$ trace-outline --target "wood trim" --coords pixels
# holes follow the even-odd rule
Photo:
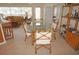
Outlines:
[[[69,30],[70,23],[70,19],[72,11],[72,7],[69,7],[69,12],[67,22],[67,29]]]
[[[76,19],[75,28],[77,32],[78,23],[78,20]]]
[[[61,31],[62,19],[64,7],[62,7],[61,19],[60,22],[60,31]]]

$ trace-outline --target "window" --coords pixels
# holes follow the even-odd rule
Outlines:
[[[0,7],[0,14],[3,14],[5,16],[25,16],[26,11],[28,13],[28,17],[29,19],[32,15],[32,8],[30,7]]]
[[[57,16],[57,7],[54,7],[54,16]]]
[[[35,10],[35,16],[36,20],[40,20],[40,16],[41,10],[40,12],[40,7],[37,7]]]

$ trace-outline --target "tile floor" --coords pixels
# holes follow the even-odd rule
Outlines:
[[[0,55],[35,55],[34,50],[34,46],[31,45],[31,38],[29,37],[26,42],[24,41],[25,37],[24,36],[24,32],[22,28],[22,27],[18,28],[15,28],[14,31],[15,38],[13,39],[11,39],[7,40],[7,43],[3,45],[0,46]],[[64,39],[58,35],[57,40],[54,42],[52,42],[52,55],[78,55],[79,53],[79,51],[75,51],[74,49],[70,47]],[[50,55],[47,49],[43,48],[42,48],[40,49],[39,49],[37,54],[40,55]]]

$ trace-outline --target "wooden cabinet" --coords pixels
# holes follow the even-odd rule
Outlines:
[[[67,31],[67,36],[66,34],[67,38],[66,41],[68,42],[71,47],[77,50],[78,48],[79,50],[79,36],[76,35],[76,33],[73,33],[69,31]]]
[[[6,43],[3,31],[2,26],[0,23],[0,45],[1,45],[5,43]]]
[[[0,43],[3,42],[3,38],[1,30],[1,27],[0,29]]]
[[[76,50],[78,50],[79,48],[79,32],[78,34],[79,30],[77,30],[79,21],[79,17],[78,19],[79,15],[79,4],[77,4],[71,3],[73,4],[63,6],[64,8],[62,8],[62,11],[65,7],[69,7],[68,8],[68,12],[66,16],[65,17],[67,22],[66,27],[66,40],[69,45]],[[73,16],[73,11],[75,10],[72,10],[76,7],[78,10],[78,16],[74,15],[76,16]],[[62,18],[61,19],[61,24],[62,22]],[[61,25],[60,28],[61,30]],[[62,16],[63,16],[62,14],[61,18]],[[73,21],[75,22],[72,22]]]

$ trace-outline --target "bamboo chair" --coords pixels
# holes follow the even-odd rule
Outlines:
[[[35,39],[35,35],[36,31],[34,29],[31,34],[32,44],[34,46]]]
[[[35,54],[37,54],[37,50],[43,47],[49,50],[49,53],[51,53],[51,45],[52,39],[51,37],[52,35],[51,36],[52,32],[47,31],[49,32],[40,32],[34,31],[32,35],[33,43],[35,47]]]
[[[23,26],[25,34],[25,42],[27,38],[31,36],[31,33],[28,33],[27,30],[27,23],[23,23]]]
[[[58,27],[59,22],[55,22],[57,23],[52,23],[51,30],[52,28],[52,34],[53,32],[52,37],[54,37],[54,40],[56,40],[56,36]]]

